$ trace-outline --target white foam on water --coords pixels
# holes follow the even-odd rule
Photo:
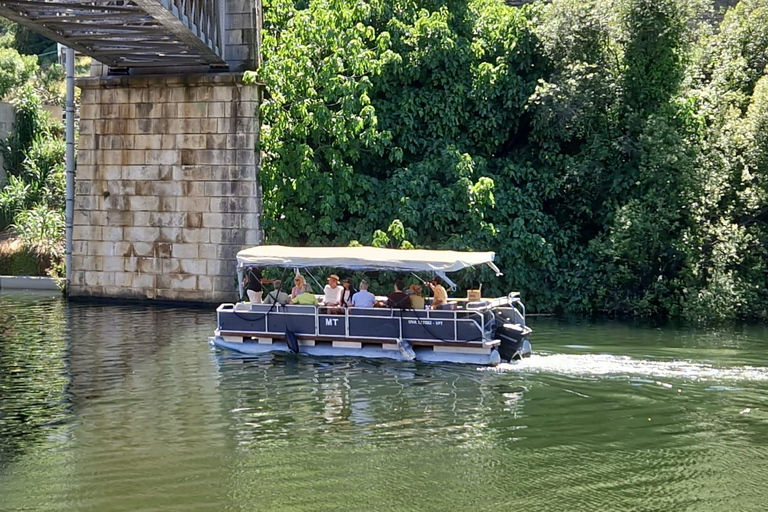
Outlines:
[[[682,360],[673,360],[669,361],[637,359],[631,357],[607,354],[559,354],[543,355],[535,354],[530,357],[516,362],[498,365],[494,370],[504,372],[535,373],[551,373],[576,376],[636,376],[654,378],[677,378],[698,381],[768,381],[768,367],[738,366],[720,367],[709,364]]]

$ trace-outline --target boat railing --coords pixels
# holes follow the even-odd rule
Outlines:
[[[350,333],[350,318],[359,319],[397,319],[397,331],[399,339],[403,339],[403,329],[404,321],[414,319],[425,326],[433,325],[432,322],[453,321],[453,341],[459,341],[459,330],[460,322],[468,322],[476,328],[482,338],[474,341],[490,341],[493,333],[492,323],[486,321],[485,310],[462,309],[446,310],[423,310],[383,308],[342,308],[344,309],[325,306],[256,304],[252,305],[226,303],[220,305],[217,310],[219,329],[223,330],[221,314],[233,314],[262,315],[258,320],[264,319],[264,330],[253,331],[254,333],[277,334],[284,334],[284,330],[270,330],[270,317],[276,316],[305,317],[312,312],[314,326],[313,333],[300,333],[304,335],[325,336],[321,331],[321,319],[344,318],[344,336],[348,338],[361,339],[380,339],[382,336],[369,336]],[[416,338],[408,337],[412,341],[435,341],[435,338]],[[424,327],[429,333],[431,328]]]
[[[527,325],[526,324],[526,310],[519,293],[515,292],[511,292],[507,297],[509,302],[509,307],[514,310],[516,319],[514,318],[515,322],[523,326]]]

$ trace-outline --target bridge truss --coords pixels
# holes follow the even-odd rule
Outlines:
[[[224,25],[225,13],[224,0],[0,0],[0,15],[114,68],[199,65],[224,66]]]

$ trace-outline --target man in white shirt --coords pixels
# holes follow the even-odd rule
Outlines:
[[[360,290],[352,296],[351,303],[352,307],[372,308],[374,305],[376,300],[374,295],[368,291],[369,284],[363,279],[359,284]]]
[[[325,297],[324,298],[324,306],[338,306],[341,302],[343,288],[339,284],[339,277],[335,274],[333,274],[328,277],[328,284],[324,288]]]

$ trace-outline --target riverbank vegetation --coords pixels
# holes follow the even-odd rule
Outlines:
[[[64,98],[64,76],[62,68],[56,62],[56,45],[12,23],[4,23],[0,37],[0,98],[12,104],[15,115],[14,128],[0,146],[3,162],[5,179],[0,192],[0,274],[21,275],[57,275],[63,272],[62,262],[64,245],[65,146],[62,122],[49,114],[45,106],[62,106]],[[41,52],[44,56],[26,55],[21,52]]]
[[[500,0],[308,0],[265,0],[264,65],[253,78],[266,83],[266,99],[261,108],[263,224],[269,242],[307,245],[370,243],[397,219],[402,223],[405,238],[417,247],[493,250],[505,274],[499,282],[481,274],[491,291],[520,290],[533,311],[622,314],[697,319],[767,318],[768,309],[768,7],[761,0],[743,0],[723,12],[707,0],[556,0],[513,7]]]

